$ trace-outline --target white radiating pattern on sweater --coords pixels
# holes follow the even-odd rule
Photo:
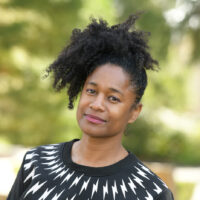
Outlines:
[[[62,191],[58,194],[56,193],[52,200],[58,200],[58,199],[64,191],[65,190]]]
[[[50,162],[42,163],[40,164],[45,165],[49,165],[47,166],[53,165],[60,161],[60,159],[56,160],[54,160]]]
[[[53,160],[58,157],[58,155],[56,156],[49,156],[41,157],[42,159],[46,160],[50,161],[48,160]]]
[[[76,194],[70,199],[67,198],[66,200],[74,200],[76,196]]]
[[[75,179],[69,188],[69,189],[73,186],[75,185],[75,187],[83,176],[83,174],[80,176],[75,178]]]
[[[56,173],[54,174],[56,174],[65,168],[65,166],[61,167],[59,167],[59,168],[49,173],[49,175],[52,174]]]
[[[150,179],[146,176],[148,175],[142,171],[142,170],[137,167],[134,167],[137,169],[137,173],[143,177],[147,179]]]
[[[36,156],[40,156],[34,152],[30,153],[29,153],[25,156],[25,160],[27,160],[31,159]]]
[[[74,173],[74,170],[72,173],[68,173],[67,175],[63,180],[60,185],[61,185],[66,181],[67,181],[71,178]]]
[[[34,160],[30,161],[24,165],[24,167],[25,171],[31,168],[33,164],[33,163],[37,162],[37,160]]]
[[[88,185],[91,178],[91,176],[86,182],[85,180],[80,191],[79,196],[81,194],[83,190],[86,190]]]
[[[108,194],[108,181],[106,181],[106,185],[104,186],[103,187],[103,200],[105,199],[105,195]]]
[[[38,200],[45,200],[48,196],[56,187],[57,186],[53,187],[53,188],[49,190],[48,187],[46,190],[43,194]]]
[[[32,180],[38,176],[42,174],[35,174],[35,170],[39,167],[34,167],[33,169],[28,175],[24,181],[24,183],[27,183],[25,182],[31,178]]]
[[[44,183],[39,183],[39,181],[29,189],[25,195],[24,198],[30,193],[32,192],[32,194],[33,194],[39,190],[47,181],[43,182]]]
[[[159,194],[163,191],[162,190],[157,184],[153,182],[153,184],[154,184],[156,188],[152,190],[154,190],[157,194]]]
[[[147,200],[153,200],[153,198],[151,194],[147,191],[146,192],[148,196],[144,198]]]
[[[131,189],[134,193],[136,196],[136,193],[135,189],[137,188],[133,182],[130,178],[131,177],[128,177],[129,181],[128,184]]]
[[[93,184],[92,193],[91,198],[91,200],[95,192],[97,192],[98,188],[99,178],[96,183],[97,184]]]
[[[54,150],[50,151],[42,151],[40,152],[44,153],[48,155],[52,155],[58,153],[58,151]]]
[[[43,168],[46,170],[53,170],[57,168],[61,165],[63,164],[61,163],[57,164],[56,164],[51,167]]]
[[[54,179],[54,180],[58,178],[62,178],[68,171],[69,169],[65,170],[64,170],[59,173]]]
[[[135,180],[138,184],[144,188],[145,188],[143,184],[142,185],[143,181],[144,180],[142,180],[133,174],[132,175],[134,178],[134,182]]]
[[[124,197],[125,199],[126,195],[127,190],[126,186],[124,182],[124,180],[122,180],[122,184],[120,186]]]
[[[57,146],[60,144],[55,144],[53,145],[52,143],[51,145],[43,146],[42,147],[47,150],[50,150],[57,149]]]
[[[152,175],[154,175],[149,169],[140,163],[137,164],[141,167],[141,168],[147,172]]]
[[[113,198],[115,200],[115,195],[118,194],[117,185],[116,186],[116,181],[114,181],[114,185],[112,186]]]
[[[162,191],[163,186],[167,187],[163,181],[159,179],[155,182],[151,182],[151,190],[149,190],[146,183],[151,180],[151,178],[156,176],[146,167],[138,162],[132,166],[132,171],[126,173],[126,176],[115,178],[115,176],[109,176],[105,181],[105,177],[93,177],[82,173],[78,173],[67,167],[63,161],[61,157],[61,149],[59,145],[53,144],[53,145],[40,146],[41,151],[38,154],[37,149],[33,149],[26,155],[24,167],[25,171],[30,170],[30,172],[27,172],[25,178],[24,183],[29,183],[28,180],[34,180],[31,186],[26,192],[24,196],[25,200],[29,194],[35,195],[42,194],[36,199],[41,200],[78,200],[82,199],[82,194],[85,200],[96,200],[96,198],[104,200],[117,200],[115,199],[125,200],[126,198],[130,198],[130,192],[132,197],[138,200],[144,199],[145,200],[153,200],[155,195],[159,195]],[[136,192],[142,189],[143,191],[142,193]],[[138,193],[144,197],[137,197]],[[101,197],[99,196],[99,192],[101,193]],[[42,173],[40,170],[43,169]]]

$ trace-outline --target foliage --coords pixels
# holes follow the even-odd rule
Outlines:
[[[198,146],[200,145],[199,138],[189,138],[181,132],[171,130],[167,127],[165,127],[161,124],[157,123],[152,126],[152,123],[143,119],[139,119],[134,127],[134,124],[128,127],[127,134],[123,141],[127,149],[128,149],[140,158],[140,159],[148,161],[169,162],[176,163],[182,165],[187,165],[188,163],[192,165],[199,165],[199,160],[200,154],[198,150]]]
[[[136,28],[151,32],[150,44],[154,57],[160,61],[161,72],[149,74],[149,84],[142,101],[144,105],[143,112],[140,118],[127,130],[128,136],[124,138],[125,146],[143,159],[176,162],[184,164],[199,164],[199,154],[197,150],[199,144],[199,133],[200,127],[196,125],[190,126],[193,122],[197,123],[199,104],[192,104],[193,93],[197,94],[197,89],[192,88],[195,92],[188,88],[193,80],[191,63],[199,63],[200,25],[196,19],[200,14],[198,1],[179,1],[179,5],[175,5],[174,1],[154,0],[146,1],[126,0],[100,0],[96,1],[88,0],[48,0],[38,1],[16,0],[2,0],[0,4],[0,79],[0,137],[5,139],[14,144],[22,144],[28,146],[60,142],[77,137],[81,134],[75,119],[75,111],[67,111],[67,97],[65,92],[56,94],[51,88],[51,80],[43,80],[42,76],[46,67],[51,63],[68,40],[72,29],[76,27],[84,27],[88,22],[88,16],[101,16],[112,24],[124,20],[130,14],[134,12],[144,10],[144,14],[138,22]],[[169,19],[169,10],[186,4],[191,6],[182,20],[173,23]],[[166,112],[167,108],[171,113],[169,118]],[[191,117],[191,112],[196,113]]]

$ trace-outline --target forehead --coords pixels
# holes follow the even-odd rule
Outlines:
[[[132,87],[130,79],[130,75],[126,72],[120,66],[108,63],[97,67],[88,77],[86,81],[86,84],[90,82],[94,82],[98,85],[102,85],[106,87],[110,87],[117,88],[123,90],[128,89],[132,89]]]

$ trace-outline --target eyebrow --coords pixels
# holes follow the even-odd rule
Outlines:
[[[123,97],[123,93],[117,89],[113,88],[107,88],[110,90],[117,93],[121,94]],[[90,81],[92,82],[88,82],[88,84],[95,86],[98,86],[98,84],[95,84],[97,83]]]

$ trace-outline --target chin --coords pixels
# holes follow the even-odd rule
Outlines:
[[[83,133],[85,134],[91,138],[102,139],[113,137],[111,135],[101,134],[102,135],[98,134],[93,134]]]
[[[117,135],[115,134],[109,133],[108,135],[108,131],[103,130],[101,131],[96,129],[94,130],[90,129],[86,129],[82,128],[84,129],[81,128],[82,133],[92,138],[107,138]]]
[[[83,134],[85,134],[92,137],[99,137],[97,138],[102,137],[106,137],[107,134],[103,132],[98,131],[96,130],[92,131],[92,129],[87,130],[89,129],[83,129],[85,128],[81,129]]]

